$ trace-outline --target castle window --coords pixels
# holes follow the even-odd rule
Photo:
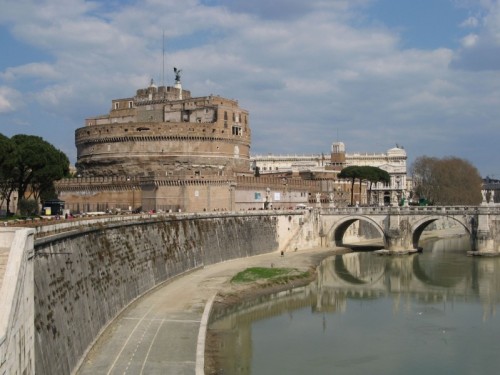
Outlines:
[[[114,108],[115,110],[119,109],[119,103],[117,102],[114,103]]]
[[[224,120],[228,121],[226,120],[228,120],[228,116],[226,110],[224,113]]]
[[[128,103],[128,108],[133,108],[133,103],[134,102],[130,101]]]
[[[236,135],[240,136],[242,135],[242,131],[241,127],[237,126],[233,126],[232,129],[232,135]]]

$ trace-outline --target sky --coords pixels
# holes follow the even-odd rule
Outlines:
[[[252,134],[251,154],[329,154],[333,142],[344,141],[347,153],[382,153],[398,145],[406,149],[409,167],[418,156],[439,157],[454,156],[468,160],[486,177],[500,178],[500,0],[112,0],[0,0],[0,133],[6,135],[27,134],[40,136],[67,154],[72,163],[76,162],[75,129],[83,127],[85,118],[109,113],[112,99],[133,97],[137,89],[147,87],[153,78],[157,84],[174,85],[173,66],[182,69],[182,85],[194,96],[218,95],[237,100],[241,107],[249,111]]]

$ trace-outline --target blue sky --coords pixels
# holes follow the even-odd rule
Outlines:
[[[329,153],[332,141],[341,140],[349,153],[384,152],[397,144],[405,146],[410,163],[418,156],[457,156],[471,161],[483,174],[500,178],[500,159],[497,152],[500,136],[500,5],[498,0],[186,0],[108,0],[0,0],[0,133],[10,136],[21,133],[39,135],[66,153],[75,162],[74,130],[83,126],[85,118],[108,113],[113,98],[132,97],[138,88],[146,87],[151,78],[162,83],[162,32],[166,35],[165,78],[167,84],[174,84],[173,66],[183,69],[183,86],[197,96],[212,94],[238,99],[241,106],[250,111],[252,134],[252,153],[296,154]]]

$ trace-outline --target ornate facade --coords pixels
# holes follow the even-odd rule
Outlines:
[[[321,154],[305,155],[257,155],[250,157],[254,169],[258,166],[260,174],[293,173],[302,173],[309,172],[326,179],[329,174],[331,179],[335,180],[338,173],[343,168],[349,166],[372,166],[380,168],[388,172],[392,181],[388,184],[379,183],[372,186],[371,197],[367,197],[368,191],[367,187],[361,197],[357,197],[356,201],[362,204],[370,203],[375,204],[398,204],[402,198],[406,198],[407,180],[407,169],[406,164],[407,158],[406,151],[400,147],[391,148],[385,153],[346,153],[344,142],[334,142],[332,146],[330,155]],[[335,194],[335,188],[331,191]]]

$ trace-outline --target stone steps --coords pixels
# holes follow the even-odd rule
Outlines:
[[[10,249],[8,248],[1,248],[0,246],[0,291],[3,283],[4,274],[6,269],[9,256],[9,253]]]

